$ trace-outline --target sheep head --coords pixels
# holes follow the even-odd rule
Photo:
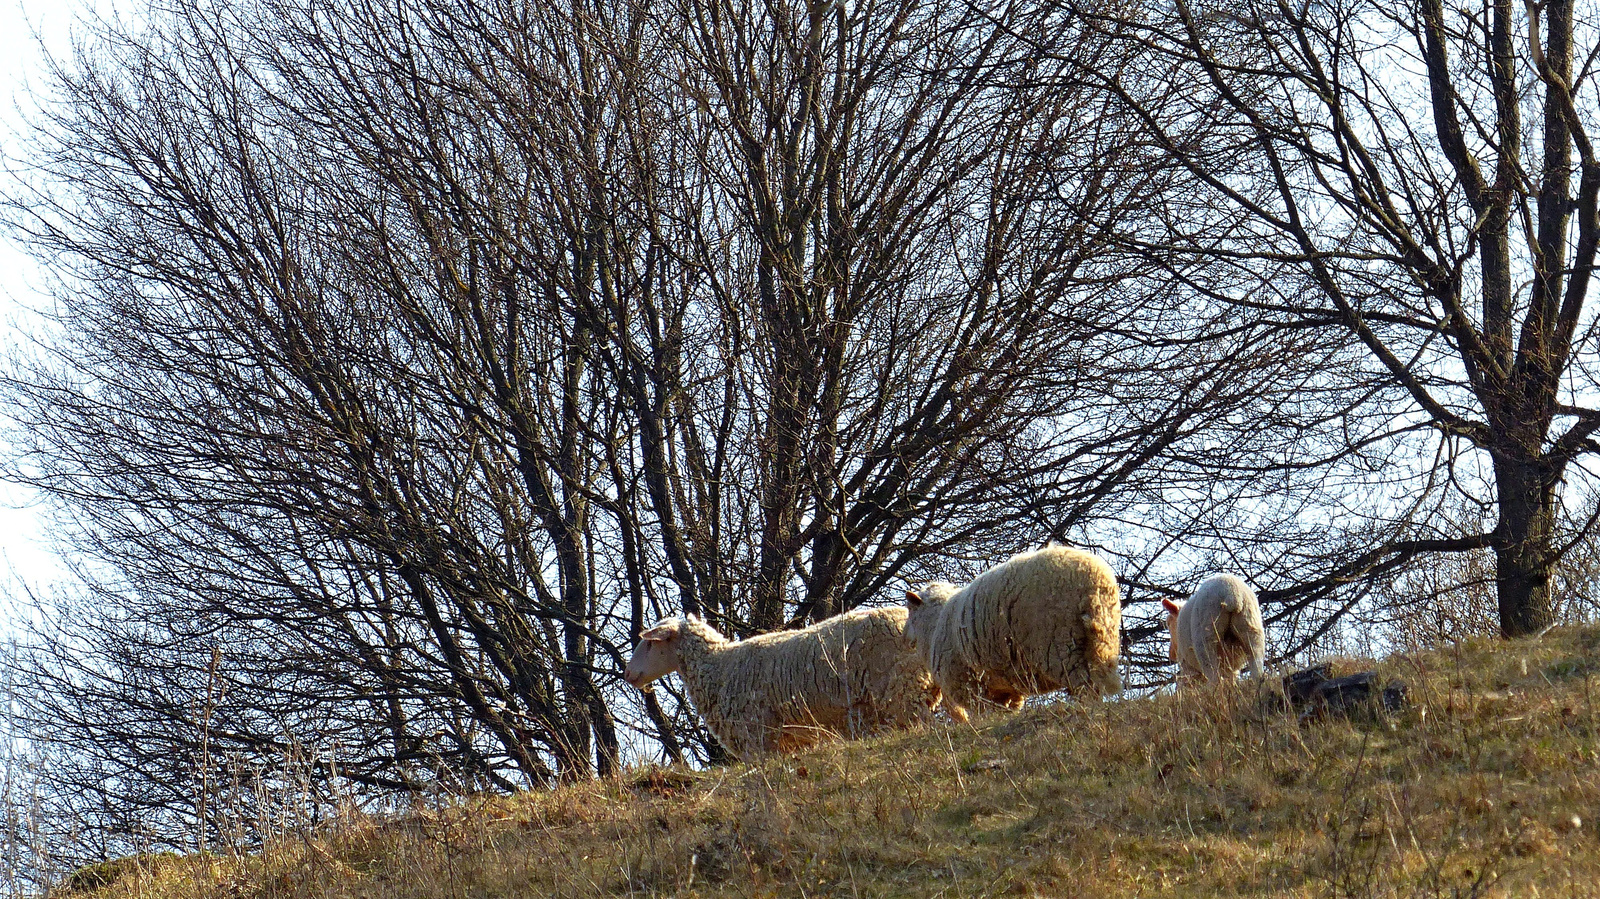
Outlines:
[[[1162,602],[1166,613],[1166,626],[1169,632],[1169,661],[1178,662],[1178,650],[1177,629],[1178,615],[1184,604],[1163,598]]]
[[[939,615],[939,609],[960,589],[954,585],[943,581],[928,583],[905,593],[908,614],[905,632],[908,639],[917,647],[924,647],[928,636]]]
[[[625,668],[624,677],[627,682],[642,690],[655,680],[679,669],[680,663],[678,649],[684,621],[678,618],[669,618],[642,633],[633,654]]]

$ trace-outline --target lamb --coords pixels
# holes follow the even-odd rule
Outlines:
[[[1216,575],[1204,581],[1187,602],[1179,603],[1163,598],[1170,638],[1169,658],[1179,665],[1178,681],[1193,683],[1202,678],[1211,684],[1220,681],[1233,682],[1247,663],[1254,678],[1260,678],[1265,655],[1265,635],[1259,603],[1253,590],[1241,579],[1232,575]]]
[[[770,633],[732,642],[696,615],[670,618],[643,632],[623,675],[627,681],[642,690],[665,674],[680,671],[691,700],[714,734],[732,754],[746,761],[767,753],[793,753],[837,736],[854,738],[892,727],[903,727],[930,720],[940,694],[904,635],[907,612],[902,607],[851,611],[799,630]]]
[[[1108,564],[1092,553],[1052,544],[1037,551],[1020,554],[988,570],[964,587],[937,581],[906,593],[909,615],[905,631],[941,689],[946,710],[957,722],[969,721],[968,708],[984,703],[1016,711],[1027,696],[1065,688],[1071,695],[1099,697],[1122,690],[1117,668],[1120,646],[1121,607],[1117,581]]]

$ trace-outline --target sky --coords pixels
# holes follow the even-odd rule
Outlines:
[[[0,150],[4,151],[7,166],[0,169],[0,191],[10,192],[10,168],[18,151],[18,139],[41,76],[43,53],[41,39],[57,53],[69,46],[70,25],[80,14],[83,4],[72,0],[0,0],[0,121]],[[49,546],[45,516],[36,495],[15,485],[0,482],[0,599],[18,597],[19,581],[35,589],[46,589],[64,576],[59,555]],[[47,308],[50,300],[42,291],[40,269],[26,253],[9,238],[0,233],[0,328],[5,332],[0,347],[10,348],[38,329],[37,309]],[[9,433],[0,438],[0,451],[8,451]]]

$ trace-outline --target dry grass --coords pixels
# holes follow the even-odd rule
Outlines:
[[[908,897],[1031,896],[1600,896],[1600,716],[1600,629],[1556,630],[1537,642],[1506,644],[1486,639],[1388,660],[1381,670],[1410,682],[1416,708],[1392,719],[1305,725],[1256,711],[1250,688],[1233,695],[1194,694],[1127,700],[1095,707],[1049,706],[1009,717],[824,748],[799,757],[705,772],[650,768],[619,782],[585,784],[546,793],[468,800],[456,807],[396,821],[350,820],[316,839],[284,840],[245,862],[167,860],[91,894],[100,899],[188,899],[194,897],[449,899],[510,896],[904,896]]]

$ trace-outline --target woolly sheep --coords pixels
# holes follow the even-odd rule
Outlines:
[[[1179,603],[1163,599],[1170,639],[1169,658],[1179,665],[1179,682],[1193,682],[1203,678],[1206,682],[1234,681],[1247,663],[1253,677],[1260,679],[1265,650],[1265,636],[1258,600],[1253,590],[1241,579],[1232,575],[1216,575],[1204,581],[1187,602]]]
[[[713,733],[735,755],[746,760],[768,752],[793,753],[835,736],[858,737],[888,727],[902,727],[930,719],[940,694],[904,635],[906,611],[900,608],[849,611],[801,630],[776,632],[732,642],[696,616],[668,618],[643,633],[623,674],[629,683],[641,689],[669,672],[680,671],[690,698]]]
[[[1074,696],[1112,694],[1122,690],[1118,670],[1121,612],[1118,584],[1108,564],[1091,553],[1055,544],[1015,557],[982,573],[964,588],[938,581],[907,592],[908,618],[906,631],[942,692],[946,709],[955,721],[968,721],[967,709],[982,702],[1014,710],[1021,707],[1024,697],[1064,688]]]

